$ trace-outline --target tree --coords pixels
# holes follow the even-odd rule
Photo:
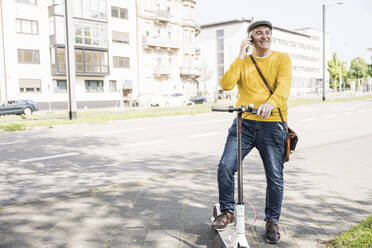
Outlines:
[[[357,81],[357,87],[359,87],[359,82],[363,83],[361,84],[365,83],[368,76],[368,65],[366,61],[362,58],[358,57],[351,61],[351,64],[348,73],[348,77]]]
[[[347,77],[347,70],[345,66],[345,62],[339,61],[335,52],[332,57],[332,60],[328,61],[328,71],[330,75],[330,87],[334,89],[335,90],[339,89],[340,85],[339,84],[340,80],[340,76],[341,76],[341,80],[345,82],[345,81]]]
[[[368,74],[371,78],[372,76],[372,55],[371,58],[371,64],[368,65]]]

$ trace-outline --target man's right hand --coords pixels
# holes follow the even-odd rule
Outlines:
[[[251,45],[251,43],[249,39],[249,37],[248,37],[244,39],[241,44],[240,49],[239,57],[242,59],[247,55],[248,49]]]

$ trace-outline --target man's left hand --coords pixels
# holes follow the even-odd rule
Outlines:
[[[274,106],[270,103],[265,103],[261,105],[260,105],[258,109],[257,114],[258,116],[261,115],[261,118],[264,119],[265,119],[270,116],[271,113],[274,108]]]

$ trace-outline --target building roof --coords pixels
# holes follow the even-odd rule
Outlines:
[[[254,18],[249,19],[243,18],[239,18],[241,19],[236,19],[218,22],[208,24],[200,25],[201,30],[205,29],[218,27],[221,26],[236,24],[243,23],[251,23],[253,19]],[[302,33],[298,31],[288,29],[280,27],[273,25],[273,29],[280,30],[280,31],[289,33],[306,37],[310,37],[310,35]]]

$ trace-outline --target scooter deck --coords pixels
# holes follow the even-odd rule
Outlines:
[[[234,240],[233,236],[235,233],[235,227],[234,225],[226,227],[224,230],[218,231],[216,229],[219,239],[218,247],[221,248],[235,248],[234,245],[233,240]]]
[[[236,225],[232,225],[228,226],[222,230],[215,230],[215,231],[218,235],[219,240],[218,244],[218,248],[237,248],[236,244],[237,240],[237,236]],[[211,217],[212,224],[215,219],[220,213],[219,209],[219,205],[220,204],[216,203],[213,208],[213,217]],[[242,246],[238,245],[238,248],[242,248],[245,247],[249,248],[249,246],[246,241],[244,236],[244,242],[241,243],[246,244],[246,246]]]

